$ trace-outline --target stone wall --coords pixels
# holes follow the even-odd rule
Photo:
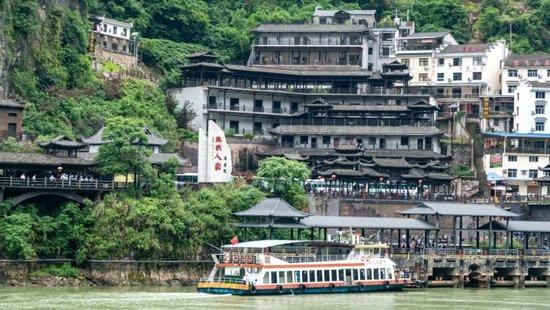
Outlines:
[[[49,265],[55,264],[60,265],[63,261],[54,262],[40,261],[13,261],[5,260],[0,262],[0,285],[25,286],[97,286],[104,285],[113,286],[117,285],[126,286],[153,285],[159,286],[186,285],[196,283],[200,278],[208,276],[213,266],[213,262],[149,262],[127,261],[88,261],[78,266],[81,274],[76,278],[64,278],[44,275],[39,272]],[[67,261],[75,265],[73,261],[67,260]]]
[[[102,48],[97,48],[95,52],[95,57],[97,61],[107,60],[119,65],[127,69],[134,69],[137,65],[137,57],[133,55],[113,52],[101,49]]]
[[[452,148],[451,154],[454,166],[455,165],[465,165],[470,166],[472,158],[471,144],[457,144],[453,143]]]

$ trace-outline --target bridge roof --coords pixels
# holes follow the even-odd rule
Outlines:
[[[340,216],[312,216],[302,219],[301,223],[310,227],[333,228],[342,228],[346,229],[351,228],[358,229],[356,228],[375,229],[399,229],[422,230],[437,230],[436,227],[420,219],[396,217],[362,217]]]
[[[94,165],[93,161],[88,160],[78,157],[58,157],[51,155],[47,154],[33,153],[20,153],[0,152],[0,166],[69,166],[90,166]]]
[[[500,208],[492,204],[463,203],[447,202],[421,202],[421,205],[406,210],[398,213],[405,215],[431,215],[454,216],[468,216],[491,217],[516,217],[520,215]]]

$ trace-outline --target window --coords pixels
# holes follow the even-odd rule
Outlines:
[[[473,80],[481,80],[482,78],[482,73],[480,72],[473,72]]]
[[[274,271],[272,272],[271,273],[271,284],[276,284],[277,282],[277,273],[278,272]]]
[[[538,156],[529,156],[529,162],[538,162]]]
[[[293,280],[292,271],[287,271],[286,274],[286,282],[289,283],[293,283]]]
[[[428,58],[419,58],[419,66],[424,66],[424,67],[428,66]]]
[[[239,133],[239,121],[230,121],[229,125],[230,129],[231,131],[232,129],[235,133]]]
[[[324,145],[330,145],[331,138],[329,137],[331,136],[323,136],[322,139]]]
[[[545,125],[543,121],[539,121],[535,122],[535,131],[544,131]]]
[[[343,281],[345,280],[344,275],[344,271],[343,269],[339,269],[338,272],[338,279],[339,281]]]
[[[299,103],[297,102],[291,102],[291,113],[295,113],[298,112]]]
[[[316,282],[322,282],[323,280],[323,271],[321,270],[317,270],[316,273]]]
[[[315,282],[315,270],[310,270],[309,273],[309,282]]]
[[[537,104],[535,107],[535,114],[544,114],[545,112],[545,106],[542,104]]]
[[[353,277],[352,280],[357,281],[359,278],[358,273],[358,269],[354,269],[352,270],[353,274],[352,272]]]
[[[546,148],[545,147],[545,142],[543,141],[534,141],[534,147],[538,149]]]
[[[436,92],[437,97],[441,97],[443,96],[445,92],[444,93],[444,88],[438,88],[437,87]]]
[[[409,137],[401,137],[401,145],[404,146],[408,146],[409,144]]]
[[[278,274],[278,283],[286,283],[285,280],[285,272],[283,271],[279,271]]]
[[[387,271],[388,279],[392,279],[392,273],[391,268],[387,268]]]
[[[535,98],[538,99],[544,99],[545,97],[545,92],[542,92],[539,91],[535,92]]]
[[[508,93],[514,93],[516,91],[517,87],[517,85],[508,85]]]
[[[437,73],[437,81],[444,81],[444,73]]]
[[[335,270],[331,270],[331,281],[337,281],[337,270],[333,269]]]
[[[534,69],[529,69],[527,73],[528,77],[538,77],[538,70]]]
[[[528,174],[530,179],[534,179],[538,177],[538,170],[534,169],[529,169]]]
[[[325,18],[320,18],[320,24],[326,24],[327,23],[327,19]]]
[[[117,27],[118,26],[113,26],[113,34],[115,34],[116,35],[118,30]]]
[[[300,136],[300,144],[303,145],[307,145],[308,143],[308,136]]]
[[[462,59],[460,58],[453,58],[453,66],[461,66],[462,64]]]
[[[254,102],[254,111],[258,112],[262,112],[264,111],[263,108],[263,100],[260,99],[256,99]]]
[[[304,270],[302,272],[302,282],[309,282],[308,275],[308,271]]]
[[[372,278],[372,269],[368,269],[366,270],[367,272],[367,280],[372,280],[373,276]]]
[[[374,276],[374,280],[378,280],[379,278],[379,268],[374,268],[374,272],[373,270]]]
[[[381,55],[384,56],[389,56],[390,53],[390,49],[388,47],[384,47],[383,46]]]
[[[550,77],[550,69],[547,69],[547,77]]]
[[[516,178],[517,176],[517,169],[508,169],[507,177],[508,176],[510,178]]]
[[[217,101],[217,97],[215,96],[209,96],[208,103],[209,107],[215,108],[217,106],[216,99]]]
[[[366,276],[365,269],[359,269],[359,280],[365,280],[366,278]]]
[[[456,81],[461,81],[462,79],[462,73],[458,72],[460,73],[453,73],[453,80]]]
[[[329,282],[330,280],[330,270],[324,270],[324,279],[322,279],[326,282]]]
[[[376,138],[374,137],[369,137],[369,145],[373,145],[372,146],[376,145]]]
[[[452,88],[452,98],[461,98],[461,92],[462,94],[461,88]]]
[[[482,57],[473,57],[473,65],[476,66],[481,66],[482,64]]]
[[[410,65],[410,60],[407,58],[403,58],[402,60],[401,58],[401,63],[407,66],[408,68]]]
[[[500,126],[500,120],[498,119],[494,119],[493,122],[493,126]]]
[[[511,162],[517,162],[517,156],[513,155],[514,156],[508,156],[508,161]]]
[[[517,77],[518,75],[518,71],[514,69],[510,70],[508,70],[508,77]]]
[[[439,58],[441,59],[438,59],[438,66],[440,67],[444,66],[444,62],[445,62],[443,58]]]
[[[13,112],[9,112],[8,115],[10,117],[17,117],[17,113]]]
[[[295,271],[294,274],[295,282],[302,282],[301,279],[302,279],[301,276],[301,271]]]
[[[386,277],[386,270],[385,268],[381,268],[380,271],[380,279],[385,279]]]
[[[428,74],[426,73],[420,73],[419,76],[419,81],[428,81]]]
[[[374,48],[370,47],[368,49],[368,55],[372,55],[373,53],[373,49]]]

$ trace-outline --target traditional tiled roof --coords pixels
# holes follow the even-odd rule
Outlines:
[[[337,104],[332,106],[332,111],[380,111],[397,112],[401,112],[410,111],[408,106],[402,105],[341,105]]]
[[[383,150],[379,149],[375,149],[371,150],[367,149],[364,152],[365,156],[391,157],[396,158],[402,157],[407,158],[441,158],[446,156],[431,150],[407,150],[409,149],[401,150],[395,150],[387,149]]]
[[[550,54],[511,54],[505,58],[504,63],[504,67],[516,68],[539,67],[550,67]]]
[[[313,14],[314,16],[325,17],[331,17],[335,15],[338,12],[342,11],[348,13],[352,15],[374,15],[376,12],[376,10],[330,10],[316,9]]]
[[[240,216],[268,217],[284,217],[299,218],[303,218],[309,215],[297,210],[285,201],[279,198],[266,198],[255,205],[246,210],[234,213],[235,215]]]
[[[298,135],[303,134],[332,135],[345,135],[368,136],[432,136],[442,134],[443,131],[433,126],[411,126],[407,125],[401,126],[331,126],[297,125],[279,125],[281,126],[268,130],[274,134],[289,134]]]
[[[55,147],[55,146],[63,148],[76,148],[76,149],[85,147],[87,144],[81,141],[75,141],[71,139],[65,135],[60,135],[48,141],[38,143],[40,147]]]
[[[394,168],[410,168],[414,166],[410,164],[403,158],[380,158],[376,157],[372,160],[377,164],[377,166],[383,167]]]
[[[425,171],[423,169],[413,168],[406,174],[404,174],[400,175],[404,178],[411,179],[420,179],[425,177],[426,175]]]
[[[148,163],[155,165],[160,165],[172,158],[175,158],[178,162],[180,166],[191,165],[187,160],[181,158],[178,154],[174,153],[154,153],[148,156]],[[95,157],[98,153],[79,152],[78,157],[90,162],[93,162]]]
[[[0,99],[0,107],[17,108],[22,109],[26,106],[23,103],[13,99]]]
[[[263,24],[251,30],[252,32],[275,33],[310,33],[331,32],[335,32],[350,33],[348,32],[364,33],[368,32],[368,28],[364,25],[344,24]]]
[[[467,216],[500,217],[515,217],[519,215],[502,209],[491,204],[475,204],[448,202],[422,202],[420,206],[417,206],[399,213],[406,215],[434,215]]]
[[[359,66],[349,65],[309,65],[305,66],[287,65],[279,65],[275,66],[265,65],[256,65],[250,66],[229,64],[225,67],[231,71],[240,71],[249,72],[266,73],[296,76],[356,76],[367,77],[371,75],[371,72]]]
[[[22,165],[45,166],[91,166],[94,164],[93,161],[87,160],[80,157],[58,157],[51,155],[47,154],[33,153],[18,153],[0,152],[0,165]]]
[[[209,58],[217,58],[217,54],[216,56],[212,51],[204,51],[202,52],[196,52],[191,54],[186,57],[189,58],[205,57]]]
[[[450,33],[448,32],[418,32],[410,34],[407,36],[399,39],[415,39],[434,38],[439,38],[443,37],[448,34]]]
[[[144,132],[147,138],[147,143],[145,144],[152,146],[161,146],[165,145],[168,141],[159,137],[150,131],[150,129],[146,127],[144,127]],[[100,145],[104,143],[102,136],[104,131],[105,127],[102,127],[97,133],[90,137],[84,138],[82,138],[82,141],[92,145]]]
[[[449,45],[444,48],[439,54],[472,54],[483,53],[489,49],[490,49],[491,45],[492,44],[462,44],[458,45]]]

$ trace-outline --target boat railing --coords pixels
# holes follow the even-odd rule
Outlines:
[[[248,264],[257,264],[258,262],[257,255],[255,254],[234,254],[226,253],[224,254],[220,254],[216,255],[216,259],[217,258],[219,262],[226,263]]]
[[[300,255],[298,256],[294,255],[290,255],[272,254],[273,257],[277,258],[289,263],[300,263],[317,262],[338,261],[342,261],[348,259],[349,255],[347,254],[343,254],[321,255]]]
[[[199,282],[201,282],[206,283],[204,282],[211,283],[220,283],[239,284],[247,284],[247,281],[246,281],[242,279],[231,278],[225,277],[221,278],[217,277],[213,278],[206,277],[200,279]]]

